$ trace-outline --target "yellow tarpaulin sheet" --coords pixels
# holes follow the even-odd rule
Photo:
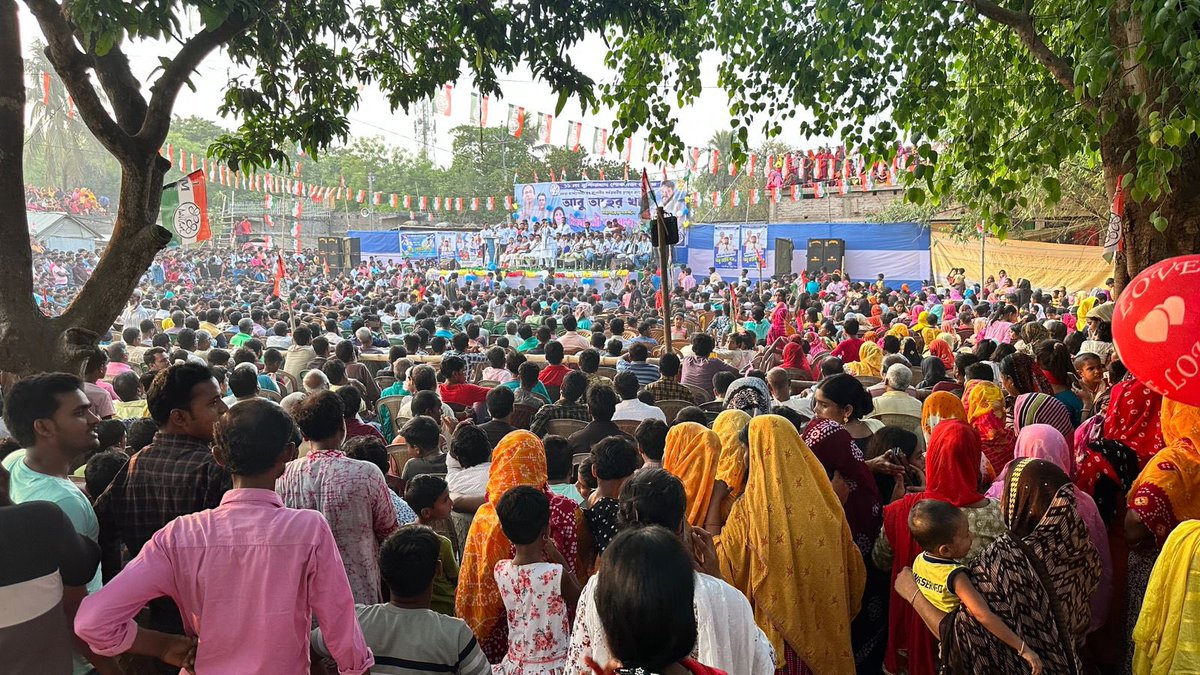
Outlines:
[[[986,274],[994,276],[1003,268],[1012,279],[1027,278],[1034,288],[1049,289],[1065,286],[1069,291],[1086,290],[1104,286],[1106,279],[1112,276],[1112,266],[1104,262],[1101,247],[1012,240],[1003,241],[989,236],[986,242]],[[964,268],[968,280],[978,279],[980,271],[980,243],[977,239],[960,242],[943,233],[933,232],[931,239],[931,259],[935,278],[942,283],[952,268]]]

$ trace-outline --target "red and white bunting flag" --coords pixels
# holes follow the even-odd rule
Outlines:
[[[728,166],[728,171],[730,176],[733,177],[737,176],[738,170],[737,163],[731,160]]]
[[[605,156],[607,149],[609,130],[605,128],[600,128],[600,148],[599,153],[601,157]]]
[[[798,185],[791,185],[790,188],[790,195],[793,202],[799,201],[800,197],[800,189]]]
[[[775,168],[775,160],[774,155],[768,155],[766,159],[766,164],[764,174],[769,174],[770,171]]]
[[[505,195],[505,204],[506,210],[513,210],[514,204],[514,199],[512,195]]]
[[[442,204],[442,198],[439,196],[435,196],[433,199],[433,203],[432,210],[437,211],[441,210]]]
[[[546,144],[550,144],[550,142],[554,117],[552,114],[544,113],[539,113],[540,121],[541,139],[541,143]]]
[[[382,205],[382,192],[375,192],[373,196],[373,205],[378,206]]]
[[[710,171],[711,175],[716,175],[718,171],[719,157],[719,149],[713,148],[710,152]]]
[[[391,193],[389,200],[389,206],[394,209],[399,208],[399,197],[396,193]]]
[[[50,100],[51,76],[49,72],[43,71],[41,73],[42,101],[44,106],[48,106]]]
[[[452,116],[452,92],[453,86],[449,84],[446,84],[443,91],[441,104],[442,114],[447,117]]]
[[[844,157],[842,165],[841,175],[843,179],[848,178],[851,174],[851,168],[850,161],[848,157]]]
[[[360,189],[356,196],[356,202],[360,204],[364,203],[366,199],[366,191]]]
[[[713,191],[711,194],[711,199],[713,207],[718,208],[721,206],[721,194],[717,191]]]
[[[568,131],[565,147],[573,152],[578,152],[581,144],[582,130],[582,122],[568,121]]]
[[[732,204],[735,208],[741,206],[741,202],[740,193],[737,189],[732,192]]]
[[[486,207],[488,211],[493,211],[495,207],[495,198],[491,196],[487,197]]]
[[[750,205],[757,205],[759,202],[759,189],[750,189]]]
[[[754,153],[750,153],[748,163],[748,174],[751,178],[755,176],[756,166],[756,156]]]
[[[268,228],[273,228],[273,220],[272,215],[268,213],[263,215],[263,219],[264,225]]]
[[[698,170],[699,164],[699,160],[702,152],[702,148],[697,147],[690,148],[690,153],[692,161],[690,169],[694,170]]]
[[[769,194],[769,199],[772,204],[777,204],[779,200],[780,192],[780,188],[772,188],[767,191]]]
[[[631,162],[632,156],[632,136],[626,139],[623,155],[623,160],[627,163]]]
[[[814,198],[819,199],[823,198],[826,196],[824,187],[822,183],[818,182],[814,184]]]
[[[848,180],[845,178],[838,178],[838,188],[839,194],[843,196],[847,194],[847,186]]]
[[[403,195],[403,209],[411,209],[412,205],[412,199],[411,195]]]
[[[605,170],[602,167],[598,169],[599,173],[599,180],[603,181],[606,180]]]
[[[179,152],[178,167],[181,172],[186,172],[185,158],[186,152],[182,147]]]
[[[799,158],[798,167],[798,179],[802,182],[807,181],[807,163],[803,155]],[[814,164],[814,177],[816,177],[816,168]]]
[[[568,180],[566,169],[560,168],[559,174],[559,180],[566,183],[569,179]]]
[[[264,209],[268,210],[272,209],[273,205],[273,196],[269,193],[264,196]]]
[[[476,197],[472,197],[470,205],[471,211],[479,211],[479,199]]]
[[[890,167],[887,173],[887,184],[893,187],[897,185],[898,176],[893,163]]]
[[[303,200],[296,200],[293,207],[292,212],[292,218],[299,218],[303,211]]]
[[[424,211],[428,208],[428,198],[425,196],[420,196],[418,202],[418,206],[419,210]]]
[[[461,212],[463,209],[463,199],[460,197],[455,199],[455,210]]]
[[[623,180],[628,182],[629,178],[629,165],[627,162],[624,166],[623,171]]]
[[[299,196],[302,192],[302,184],[298,182],[293,182],[292,189],[291,191],[293,196]]]

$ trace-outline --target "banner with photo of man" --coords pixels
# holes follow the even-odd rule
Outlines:
[[[437,242],[433,233],[401,233],[399,237],[400,243],[400,255],[405,258],[420,259],[428,259],[437,257]]]
[[[741,226],[722,226],[718,225],[713,227],[713,245],[714,249],[713,266],[718,269],[736,269],[738,266]]]
[[[642,224],[640,218],[642,191],[640,180],[624,181],[580,181],[515,184],[514,189],[515,212],[514,221],[527,221],[531,224],[553,223],[557,228],[566,225],[573,232],[603,229],[615,220],[622,228],[631,229]],[[676,190],[674,182],[650,181],[659,205],[664,205],[667,214],[682,211],[684,194]]]
[[[765,261],[767,253],[767,225],[743,225],[741,231],[742,267],[756,269],[760,267],[765,267]]]
[[[437,258],[439,265],[447,266],[456,259],[457,251],[457,233],[450,232],[434,234],[437,248]]]

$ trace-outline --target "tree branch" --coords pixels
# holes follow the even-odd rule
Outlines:
[[[214,29],[201,31],[188,40],[151,88],[152,94],[143,124],[136,136],[143,142],[150,144],[157,149],[165,139],[170,123],[170,116],[177,96],[181,88],[203,60],[214,50],[248,28],[251,22],[249,18],[243,16],[231,17]]]
[[[131,137],[116,122],[104,107],[87,73],[93,61],[77,48],[74,39],[74,29],[58,3],[51,0],[24,0],[36,18],[47,41],[46,54],[73,99],[81,118],[95,137],[120,161],[125,162],[136,158],[130,145]]]
[[[1023,10],[1019,11],[1010,10],[987,0],[968,0],[967,4],[979,14],[997,23],[1011,28],[1034,58],[1045,67],[1059,84],[1069,92],[1074,93],[1074,67],[1069,58],[1059,55],[1052,51],[1035,29],[1033,17],[1030,12],[1030,2],[1026,1]],[[1095,108],[1095,101],[1085,95],[1081,102],[1090,108]]]
[[[114,45],[106,55],[92,57],[96,74],[107,95],[112,106],[118,123],[125,132],[131,136],[137,133],[144,122],[147,110],[147,102],[141,92],[140,83],[132,74],[128,59],[118,45]]]

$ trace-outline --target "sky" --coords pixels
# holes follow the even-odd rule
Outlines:
[[[717,57],[713,55],[701,63],[703,90],[697,102],[677,111],[677,136],[688,146],[705,146],[715,131],[729,130],[728,97],[717,85]],[[373,86],[363,90],[359,107],[350,114],[352,136],[381,136],[387,143],[415,151],[419,146],[413,118],[400,110],[393,112],[385,97]],[[192,80],[196,91],[183,87],[177,101],[174,114],[181,116],[194,115],[210,119],[232,129],[236,124],[235,120],[223,119],[217,113],[230,74],[235,74],[232,63],[223,52],[215,52],[203,62]],[[523,67],[502,79],[503,99],[489,103],[488,126],[496,126],[505,122],[509,104],[523,106],[536,122],[538,112],[553,113],[557,98],[546,84],[534,81],[528,70]],[[450,128],[469,122],[471,83],[467,77],[453,85],[451,116],[433,115],[436,131],[433,156],[436,163],[445,167],[450,161]],[[612,110],[602,109],[595,114],[583,114],[577,101],[572,99],[552,124],[551,144],[561,145],[566,143],[568,121],[584,122],[582,141],[585,149],[590,148],[593,127],[612,129],[614,116]],[[145,82],[143,89],[147,97],[151,74],[161,56],[175,54],[179,44],[162,41],[139,41],[124,45],[134,74]],[[590,36],[569,52],[577,64],[588,64],[584,71],[598,82],[608,81],[614,76],[595,55],[606,49],[599,36]],[[816,147],[829,139],[803,140],[798,130],[799,121],[811,116],[802,111],[786,124],[780,142],[803,147]],[[23,3],[19,3],[23,46],[28,54],[34,41],[42,39],[39,26]],[[763,142],[761,119],[751,126],[751,146]],[[634,166],[638,166],[644,137],[635,135],[633,146]],[[190,30],[198,29],[198,20],[192,20]],[[620,153],[609,148],[607,158]]]

